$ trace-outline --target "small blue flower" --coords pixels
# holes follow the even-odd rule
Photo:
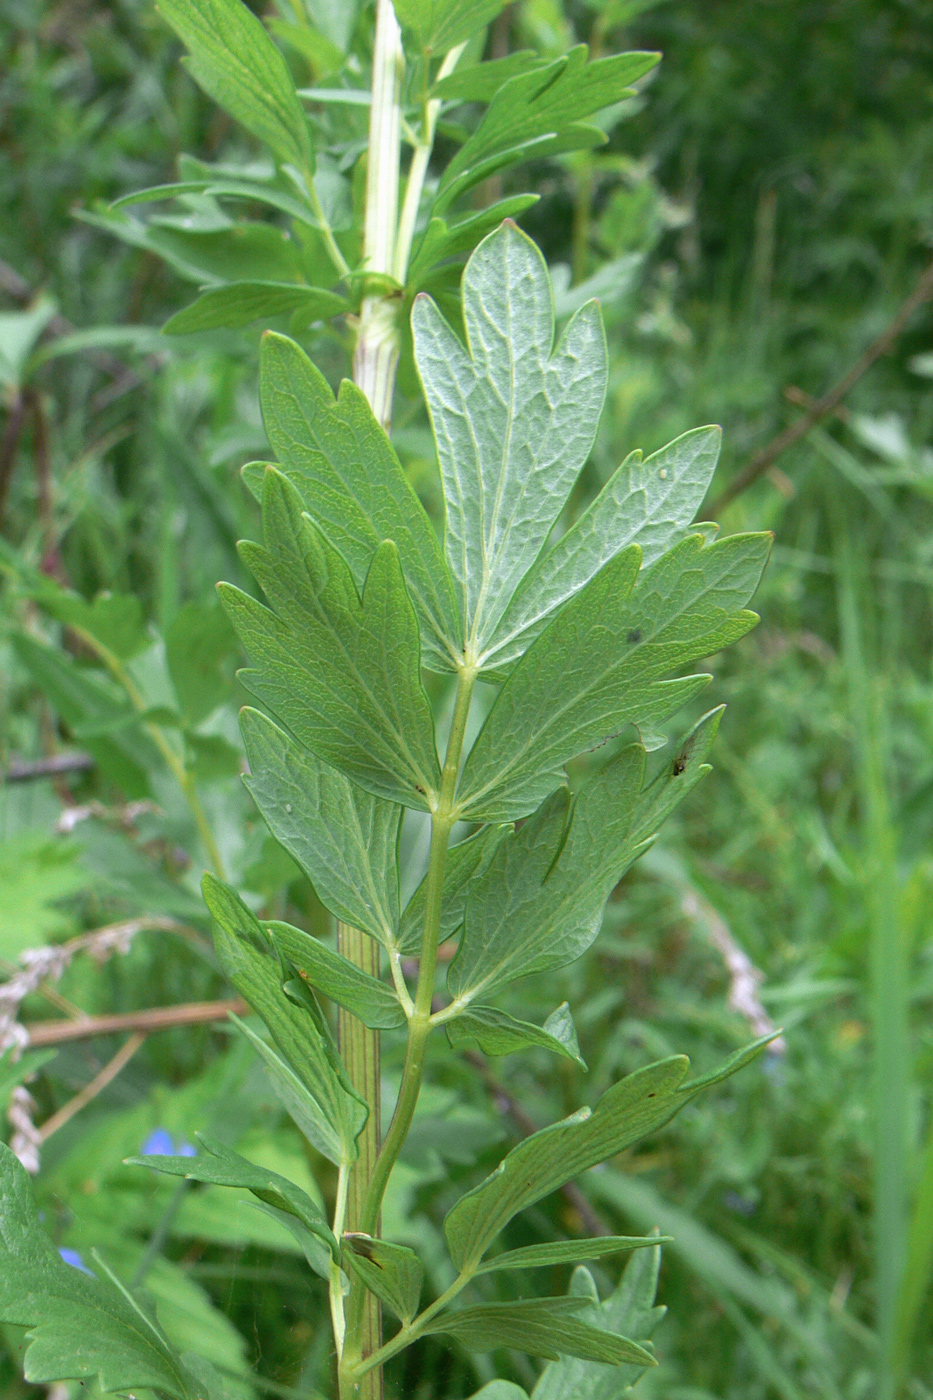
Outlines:
[[[142,1145],[140,1155],[175,1155],[175,1150],[172,1138],[167,1130],[161,1127],[153,1130]]]
[[[187,1141],[183,1140],[178,1143],[177,1151],[178,1155],[186,1157],[193,1157],[197,1156],[197,1149]]]
[[[63,1247],[59,1249],[59,1254],[64,1262],[74,1268],[79,1270],[92,1277],[96,1277],[93,1273],[84,1263],[80,1255],[77,1251]]]

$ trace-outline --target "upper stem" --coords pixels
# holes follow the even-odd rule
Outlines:
[[[442,104],[440,98],[426,100],[424,105],[420,138],[416,144],[408,174],[394,257],[394,276],[401,285],[405,282],[420,202],[435,138],[437,122]],[[435,81],[439,82],[453,71],[465,47],[465,42],[451,50],[444,58]]]
[[[401,87],[405,64],[400,31],[391,0],[378,0],[377,4],[367,170],[363,257],[365,272],[391,277],[395,252],[401,146]],[[354,381],[366,394],[377,420],[387,429],[390,422],[395,376],[400,347],[395,299],[380,295],[365,296],[359,315],[357,342],[354,357]]]

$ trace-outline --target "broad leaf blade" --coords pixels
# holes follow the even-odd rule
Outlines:
[[[599,1259],[614,1254],[655,1247],[669,1238],[653,1235],[646,1237],[607,1236],[578,1240],[568,1240],[529,1246],[505,1252],[486,1261],[479,1266],[478,1273],[545,1267],[563,1263]]]
[[[491,1056],[506,1055],[530,1048],[543,1048],[574,1061],[585,1069],[568,1004],[564,1004],[548,1018],[543,1028],[514,1018],[502,1011],[492,1007],[472,1006],[446,1023],[449,1041],[455,1046],[464,1040],[474,1040],[485,1053]]]
[[[390,1243],[364,1234],[350,1232],[343,1235],[344,1260],[351,1271],[404,1323],[410,1322],[417,1310],[424,1278],[423,1268],[416,1254],[408,1247]]]
[[[561,788],[517,833],[502,843],[483,877],[474,883],[467,904],[463,937],[448,975],[448,987],[458,1001],[471,1001],[518,977],[564,965],[580,956],[598,935],[605,903],[617,882],[649,845],[669,812],[688,795],[710,768],[706,761],[722,714],[721,707],[701,719],[647,788],[643,788],[645,752],[641,745],[630,745],[593,776],[580,792],[568,817],[568,793]]]
[[[600,144],[605,138],[600,128],[583,120],[630,94],[630,85],[657,64],[660,55],[651,53],[618,54],[587,63],[588,49],[582,44],[547,67],[517,74],[497,90],[481,123],[447,167],[439,185],[435,213],[440,213],[475,183],[497,170],[521,160]]]
[[[281,921],[272,921],[263,925],[275,947],[309,985],[332,1000],[345,1007],[372,1029],[397,1028],[405,1023],[405,1014],[393,989],[361,969],[340,954],[306,932]]]
[[[718,461],[722,432],[717,426],[694,429],[643,461],[634,454],[626,459],[583,515],[547,554],[542,555],[520,585],[489,647],[489,660],[500,671],[522,654],[546,624],[548,618],[593,577],[606,562],[628,545],[637,543],[642,551],[641,568],[650,566],[685,533],[701,504]]]
[[[576,1269],[571,1285],[571,1295],[590,1299],[590,1306],[580,1316],[582,1320],[611,1332],[618,1333],[645,1343],[651,1337],[667,1310],[654,1304],[661,1256],[660,1247],[649,1250],[639,1250],[629,1262],[618,1286],[604,1302],[600,1302],[592,1277],[585,1268]],[[621,1386],[627,1391],[645,1371],[638,1363],[628,1364],[621,1370],[604,1366],[594,1362],[566,1356],[547,1366],[534,1389],[532,1400],[618,1400]]]
[[[374,553],[361,600],[346,563],[302,513],[295,489],[273,468],[266,469],[263,499],[264,547],[244,543],[240,551],[277,611],[271,612],[231,585],[221,585],[221,594],[255,668],[241,673],[244,683],[287,724],[299,742],[377,796],[429,811],[440,782],[431,709],[421,680],[418,624],[405,587],[395,546],[386,541]]]
[[[202,883],[205,901],[215,921],[215,943],[220,961],[228,977],[268,1027],[276,1044],[318,1108],[316,1136],[309,1136],[315,1147],[336,1164],[356,1160],[356,1138],[366,1119],[368,1108],[350,1086],[323,1016],[313,1013],[313,1002],[308,1009],[296,1005],[282,991],[283,969],[261,924],[232,890],[208,873]]]
[[[218,1140],[203,1134],[197,1134],[203,1151],[194,1156],[175,1156],[152,1154],[126,1159],[126,1165],[141,1166],[170,1175],[197,1182],[245,1189],[262,1201],[294,1217],[317,1238],[326,1244],[335,1260],[339,1258],[337,1242],[317,1205],[300,1187],[279,1174],[250,1162]]]
[[[503,85],[513,77],[547,66],[548,60],[531,50],[520,50],[500,58],[458,67],[434,85],[432,95],[446,102],[489,102]]]
[[[399,922],[398,846],[402,807],[373,796],[293,740],[257,710],[247,708],[241,711],[240,724],[251,772],[244,781],[274,836],[301,866],[321,900],[335,917],[362,929],[388,947],[393,943]]]
[[[203,1400],[204,1392],[173,1350],[158,1325],[131,1295],[110,1277],[94,1277],[64,1262],[41,1226],[26,1171],[8,1147],[0,1143],[0,1320],[31,1329],[25,1357],[26,1380],[39,1385],[68,1379],[97,1381],[104,1393],[125,1392],[137,1388],[151,1388],[175,1400]]]
[[[591,1167],[599,1164],[664,1125],[702,1089],[722,1080],[753,1060],[768,1041],[766,1037],[732,1056],[720,1068],[700,1080],[684,1082],[690,1064],[685,1056],[672,1057],[631,1074],[611,1088],[592,1111],[586,1109],[529,1137],[512,1150],[491,1176],[456,1203],[445,1220],[445,1232],[453,1261],[461,1269],[477,1265],[491,1242],[516,1214]]]
[[[559,515],[592,446],[605,392],[607,352],[597,305],[589,304],[573,319],[554,350],[554,311],[546,264],[533,242],[508,222],[484,240],[471,257],[463,276],[463,310],[469,348],[464,347],[431,300],[418,297],[412,315],[416,360],[425,391],[438,451],[446,504],[446,554],[459,594],[468,655],[479,662],[516,587],[533,563]]]
[[[263,337],[261,364],[261,398],[266,429],[283,471],[301,495],[304,507],[349,565],[358,588],[362,587],[379,543],[392,539],[398,550],[406,583],[421,624],[424,664],[436,669],[450,670],[463,646],[453,584],[432,525],[412,487],[385,432],[378,425],[363,394],[345,380],[336,399],[322,374],[293,340],[271,333]]]
[[[160,11],[190,51],[189,68],[201,87],[256,137],[271,148],[278,157],[306,171],[314,162],[307,124],[287,64],[263,26],[241,0],[160,0]]]
[[[184,334],[224,328],[242,328],[258,320],[269,320],[298,311],[309,320],[327,319],[349,309],[346,299],[329,290],[297,284],[259,281],[239,281],[224,286],[208,288],[195,301],[172,316],[163,328],[163,334]]]
[[[593,1327],[573,1316],[585,1307],[585,1300],[548,1298],[506,1303],[483,1304],[440,1315],[424,1329],[424,1334],[445,1333],[454,1337],[468,1350],[485,1351],[504,1346],[542,1357],[557,1359],[560,1354],[577,1356],[612,1365],[634,1362],[644,1367],[656,1364],[653,1357],[639,1345],[625,1338]]]
[[[477,213],[466,216],[450,224],[440,217],[432,218],[420,239],[416,244],[408,270],[407,285],[410,291],[416,292],[428,285],[437,275],[437,265],[462,254],[471,252],[478,242],[506,219],[513,219],[538,202],[539,196],[534,194],[510,196]],[[449,268],[445,266],[441,271],[445,274]]]
[[[568,602],[519,661],[502,688],[465,765],[460,790],[461,814],[470,819],[511,820],[528,813],[561,781],[563,764],[585,749],[597,746],[632,722],[657,726],[707,682],[703,676],[669,680],[671,673],[739,639],[758,621],[745,607],[758,584],[770,547],[771,535],[737,535],[706,546],[702,536],[693,533],[638,577],[640,552],[636,544],[618,553]]]
[[[443,54],[462,43],[487,24],[503,9],[508,0],[394,0],[394,8],[408,45],[414,53],[429,56]]]

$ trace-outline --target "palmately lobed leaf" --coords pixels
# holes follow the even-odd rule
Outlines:
[[[758,620],[745,606],[757,586],[771,547],[770,534],[737,535],[708,545],[701,534],[691,534],[639,576],[640,550],[635,544],[615,555],[558,613],[513,669],[501,690],[465,764],[458,793],[459,814],[471,820],[504,821],[527,815],[562,780],[564,763],[586,749],[597,747],[630,723],[654,727],[664,721],[709,681],[707,676],[672,677],[679,669],[741,638]]]
[[[260,1200],[293,1217],[328,1247],[335,1261],[338,1257],[338,1244],[319,1208],[303,1189],[279,1174],[251,1162],[213,1137],[199,1133],[198,1137],[202,1150],[196,1155],[174,1156],[154,1153],[126,1159],[126,1165],[142,1167],[191,1181],[247,1190]]]
[[[623,874],[646,849],[672,809],[689,794],[710,769],[706,762],[722,713],[721,708],[703,716],[651,782],[644,787],[646,755],[642,745],[629,745],[590,779],[571,806],[568,789],[560,788],[520,830],[501,843],[487,869],[470,890],[460,947],[448,973],[448,988],[458,1002],[466,1004],[517,978],[561,966],[580,956],[598,935],[607,898]]]
[[[384,540],[392,540],[398,550],[407,587],[420,622],[424,665],[449,671],[462,654],[463,644],[454,585],[431,522],[412,487],[387,436],[377,422],[363,393],[348,381],[342,382],[337,399],[320,371],[294,341],[270,332],[263,337],[261,356],[261,398],[265,427],[283,472],[301,496],[302,505],[332,545],[347,561],[358,589],[362,589],[376,551]]]
[[[221,595],[254,667],[240,674],[244,684],[286,724],[299,742],[377,797],[430,811],[440,784],[432,711],[421,679],[419,627],[405,585],[396,548],[389,540],[375,550],[361,598],[346,562],[303,513],[299,495],[284,476],[268,466],[263,493],[264,545],[241,544],[241,555],[262,586],[275,612],[231,585],[220,585]]]
[[[266,1058],[274,1084],[291,1114],[314,1146],[335,1164],[356,1160],[356,1139],[366,1120],[369,1108],[350,1085],[328,1026],[310,992],[300,1005],[286,994],[283,983],[283,964],[263,926],[234,891],[208,872],[201,883],[205,901],[215,921],[215,946],[224,972],[268,1028],[285,1062],[284,1072],[276,1074],[274,1051]]]
[[[687,432],[642,462],[640,453],[628,456],[592,503],[550,550],[541,554],[519,586],[487,650],[485,666],[501,673],[526,650],[553,614],[597,573],[604,564],[630,544],[640,545],[642,570],[650,566],[685,534],[705,496],[717,464],[721,442],[721,429],[712,425]]]
[[[570,1289],[571,1296],[588,1299],[590,1305],[579,1315],[581,1319],[597,1327],[632,1338],[643,1344],[648,1342],[665,1314],[666,1308],[654,1305],[661,1257],[660,1240],[655,1240],[655,1248],[639,1250],[629,1262],[617,1287],[604,1301],[600,1301],[594,1280],[588,1270],[582,1267],[575,1270]],[[628,1363],[619,1368],[610,1368],[599,1363],[565,1355],[544,1369],[532,1393],[532,1400],[615,1400],[644,1374],[644,1368],[636,1363]]]
[[[589,50],[581,44],[545,67],[517,73],[497,89],[479,126],[448,165],[439,184],[434,212],[440,214],[467,190],[492,173],[520,161],[601,144],[606,139],[602,129],[586,119],[632,93],[630,86],[656,65],[661,55],[650,53],[622,53],[587,62]]]
[[[8,1147],[0,1143],[0,1320],[29,1329],[25,1359],[25,1377],[35,1385],[65,1380],[96,1381],[105,1394],[150,1388],[175,1400],[220,1400],[210,1395],[172,1348],[155,1319],[96,1257],[93,1270],[87,1272],[64,1261],[42,1227],[33,1198],[31,1182],[24,1168]]]
[[[441,55],[464,42],[493,19],[509,0],[394,0],[394,8],[409,47],[415,56]]]
[[[685,1056],[675,1056],[630,1074],[604,1094],[594,1110],[583,1109],[563,1121],[539,1131],[518,1144],[487,1179],[458,1201],[448,1214],[444,1226],[451,1257],[460,1270],[475,1267],[498,1234],[515,1215],[591,1167],[610,1158],[665,1124],[701,1090],[719,1082],[756,1058],[771,1037],[763,1038],[729,1058],[719,1069],[695,1081],[685,1080],[690,1064]]]
[[[576,1316],[586,1308],[586,1299],[570,1297],[523,1300],[512,1303],[489,1303],[442,1313],[423,1329],[425,1334],[445,1333],[454,1337],[468,1350],[487,1351],[502,1347],[509,1347],[533,1355],[556,1359],[562,1354],[581,1357],[613,1366],[634,1362],[644,1368],[656,1364],[650,1353],[628,1338],[594,1327]]]
[[[259,20],[241,0],[160,0],[159,10],[186,45],[191,56],[187,63],[200,86],[257,138],[271,148],[280,159],[290,162],[303,172],[310,170],[314,160],[307,123],[286,62]]]
[[[239,716],[250,772],[244,781],[273,835],[301,866],[325,907],[337,918],[362,929],[389,948],[394,945],[399,925],[399,883],[398,852],[402,807],[373,796],[299,744],[259,711],[245,707]]]
[[[546,266],[538,248],[514,225],[507,222],[483,241],[470,258],[463,276],[463,312],[468,346],[462,344],[431,300],[417,297],[412,314],[415,353],[436,440],[446,506],[445,553],[458,593],[468,658],[479,662],[514,592],[536,558],[562,510],[593,443],[605,393],[606,347],[598,306],[591,302],[572,319],[555,349],[553,295]]]

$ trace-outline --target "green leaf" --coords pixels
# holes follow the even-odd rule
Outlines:
[[[573,1060],[585,1069],[586,1065],[580,1054],[574,1025],[567,1003],[563,1003],[547,1020],[543,1028],[514,1018],[504,1012],[491,1007],[473,1006],[445,1023],[449,1039],[454,1046],[466,1039],[474,1039],[488,1056],[505,1055],[529,1048],[543,1048]]]
[[[153,1154],[125,1159],[125,1165],[140,1166],[196,1182],[246,1189],[260,1200],[294,1217],[318,1239],[326,1244],[336,1262],[339,1258],[338,1244],[317,1204],[300,1187],[277,1173],[252,1163],[219,1141],[205,1134],[197,1134],[198,1140],[205,1151],[194,1156],[177,1156]]]
[[[314,164],[306,120],[286,63],[263,26],[241,0],[160,0],[160,11],[190,51],[189,67],[198,84],[221,106],[284,161],[291,163],[304,172]]]
[[[520,1269],[547,1267],[556,1264],[603,1258],[612,1254],[654,1247],[665,1242],[670,1238],[654,1235],[645,1237],[607,1236],[578,1240],[568,1240],[529,1246],[505,1252],[481,1264],[477,1272],[485,1273],[509,1269]]]
[[[414,52],[429,56],[443,54],[462,43],[490,22],[504,7],[508,0],[394,0],[395,12],[404,34]]]
[[[367,1025],[375,1029],[397,1028],[405,1023],[405,1014],[393,989],[362,970],[340,954],[306,932],[282,922],[272,921],[263,925],[276,949],[313,988],[346,1008]]]
[[[463,276],[463,311],[468,345],[465,349],[430,298],[419,296],[411,313],[416,359],[429,407],[443,481],[446,506],[446,556],[459,593],[467,655],[478,665],[516,588],[536,558],[561,511],[592,446],[605,393],[606,347],[598,308],[594,302],[572,319],[555,350],[553,301],[546,265],[536,246],[515,226],[508,222],[484,240],[470,258]]]
[[[301,1133],[313,1144],[320,1146],[322,1140],[330,1143],[331,1137],[327,1124],[322,1128],[322,1109],[318,1100],[309,1090],[304,1081],[278,1051],[241,1019],[232,1014],[229,1018],[263,1061],[265,1069],[273,1089],[280,1102]]]
[[[190,600],[181,606],[172,619],[165,633],[166,658],[177,700],[183,714],[190,724],[198,725],[229,698],[232,688],[232,658],[238,655],[237,639],[224,613],[215,603],[210,607]]]
[[[265,716],[247,707],[239,717],[251,773],[244,781],[274,836],[297,861],[321,900],[337,918],[364,930],[387,947],[393,946],[399,922],[398,847],[402,810],[398,805],[373,796],[294,742]]]
[[[163,334],[181,334],[225,328],[242,328],[258,320],[271,320],[279,316],[299,311],[308,322],[327,319],[345,312],[350,305],[345,298],[331,291],[297,284],[259,281],[244,281],[206,289],[195,301],[172,316],[163,328]]]
[[[575,1271],[570,1290],[571,1295],[590,1299],[590,1306],[580,1319],[610,1332],[619,1333],[645,1343],[652,1335],[667,1310],[654,1305],[662,1250],[656,1248],[637,1252],[629,1262],[618,1286],[605,1301],[601,1303],[591,1274],[583,1267]],[[627,1391],[644,1372],[644,1367],[637,1363],[627,1364],[622,1371],[609,1369],[597,1363],[569,1357],[563,1357],[545,1368],[533,1392],[532,1400],[618,1400],[622,1386]]]
[[[499,671],[523,653],[546,624],[547,619],[592,578],[607,561],[634,542],[642,548],[641,568],[650,566],[684,535],[704,497],[718,460],[722,431],[715,426],[691,430],[642,462],[639,454],[629,455],[589,507],[549,552],[541,555],[518,588],[488,649],[489,658]]]
[[[423,1328],[423,1335],[445,1333],[454,1337],[468,1350],[486,1351],[501,1347],[508,1347],[533,1355],[556,1359],[562,1354],[577,1356],[612,1365],[634,1362],[644,1367],[656,1364],[653,1357],[638,1344],[580,1321],[573,1315],[583,1309],[586,1300],[571,1298],[548,1298],[505,1303],[483,1304],[440,1315]]]
[[[347,381],[342,382],[337,400],[320,371],[293,341],[271,332],[263,337],[261,360],[261,395],[264,420],[269,439],[279,459],[281,470],[298,490],[305,508],[330,542],[346,559],[358,588],[362,588],[376,550],[383,540],[392,540],[397,547],[408,589],[420,621],[424,664],[434,669],[451,670],[462,647],[456,596],[434,529],[411,485],[388,438],[375,419],[363,393]]]
[[[664,555],[639,578],[640,547],[633,545],[617,554],[565,605],[515,666],[502,688],[464,767],[458,800],[465,819],[513,820],[533,809],[562,778],[562,765],[585,749],[596,747],[631,723],[657,726],[708,683],[703,675],[669,680],[670,673],[737,640],[755,625],[757,616],[743,607],[754,593],[767,559],[772,537],[766,534],[738,535],[706,546],[702,535],[692,534]]]
[[[429,811],[440,783],[432,714],[420,675],[418,623],[406,590],[395,545],[388,541],[376,549],[360,600],[347,564],[302,513],[299,498],[284,476],[267,467],[263,503],[264,546],[242,544],[241,553],[277,611],[273,613],[231,585],[221,585],[221,594],[255,668],[241,673],[242,682],[288,726],[298,741],[379,797]]]
[[[518,161],[594,146],[606,140],[600,127],[582,120],[632,94],[629,86],[657,64],[660,55],[652,53],[622,53],[588,62],[587,46],[579,45],[547,67],[517,74],[497,90],[480,125],[449,164],[440,181],[434,212],[441,213],[468,189],[492,173]]]
[[[80,927],[69,907],[81,893],[93,888],[94,876],[80,861],[81,850],[75,841],[49,835],[46,829],[38,828],[7,835],[0,843],[0,958],[8,965],[27,950],[76,933]]]
[[[409,1323],[417,1311],[423,1283],[424,1271],[419,1259],[410,1248],[378,1239],[366,1234],[348,1232],[343,1235],[344,1259],[350,1270],[404,1323]]]
[[[204,1392],[173,1350],[156,1322],[96,1257],[93,1263],[101,1276],[93,1276],[64,1262],[41,1226],[26,1171],[8,1147],[0,1143],[0,1320],[30,1329],[25,1358],[25,1377],[35,1385],[70,1379],[96,1381],[105,1394],[149,1387],[175,1400],[204,1400]]]
[[[479,241],[506,219],[513,219],[538,202],[539,195],[516,195],[502,200],[479,212],[465,217],[449,225],[444,219],[437,217],[431,219],[415,249],[408,269],[407,286],[410,291],[417,291],[430,281],[438,264],[472,250]]]
[[[464,103],[469,102],[489,103],[503,85],[512,78],[547,66],[548,60],[531,50],[520,50],[500,58],[457,68],[434,85],[432,95],[444,101]]]
[[[646,754],[642,745],[630,745],[594,775],[582,789],[568,815],[569,793],[560,788],[524,826],[500,845],[483,878],[475,882],[468,899],[461,945],[448,973],[448,988],[459,1002],[467,1002],[521,976],[562,966],[580,956],[599,934],[605,902],[623,874],[646,849],[672,808],[710,771],[705,761],[715,737],[722,711],[720,707],[701,719],[647,788],[643,787]]]
[[[324,1018],[311,1001],[299,1007],[283,992],[283,967],[260,923],[234,892],[208,872],[202,883],[203,896],[215,921],[215,944],[224,972],[265,1023],[281,1053],[308,1094],[316,1115],[306,1132],[313,1145],[334,1163],[352,1162],[357,1156],[356,1138],[366,1120],[368,1108],[349,1083]]]
[[[26,376],[26,366],[31,353],[56,313],[56,305],[52,300],[42,296],[29,310],[0,313],[0,384],[12,389],[18,388]]]
[[[312,1234],[295,1216],[264,1202],[257,1200],[249,1203],[252,1208],[281,1225],[295,1240],[312,1270],[326,1281],[330,1280],[334,1260],[330,1248]]]
[[[462,924],[468,896],[473,884],[487,869],[500,842],[512,829],[508,826],[490,827],[482,829],[449,849],[445,867],[440,921],[439,943],[454,935]],[[427,876],[425,876],[412,896],[402,916],[397,945],[402,952],[416,954],[420,951],[425,913]]]
[[[701,1090],[728,1077],[758,1056],[769,1036],[732,1056],[717,1070],[697,1080],[684,1082],[690,1065],[686,1056],[675,1056],[631,1074],[611,1088],[592,1111],[586,1108],[558,1123],[533,1134],[515,1147],[491,1176],[456,1203],[445,1220],[445,1231],[451,1256],[458,1269],[476,1267],[491,1242],[516,1214],[582,1173],[613,1156],[664,1125]]]
[[[527,1392],[519,1386],[511,1382],[498,1379],[489,1383],[471,1397],[471,1400],[529,1400]]]

